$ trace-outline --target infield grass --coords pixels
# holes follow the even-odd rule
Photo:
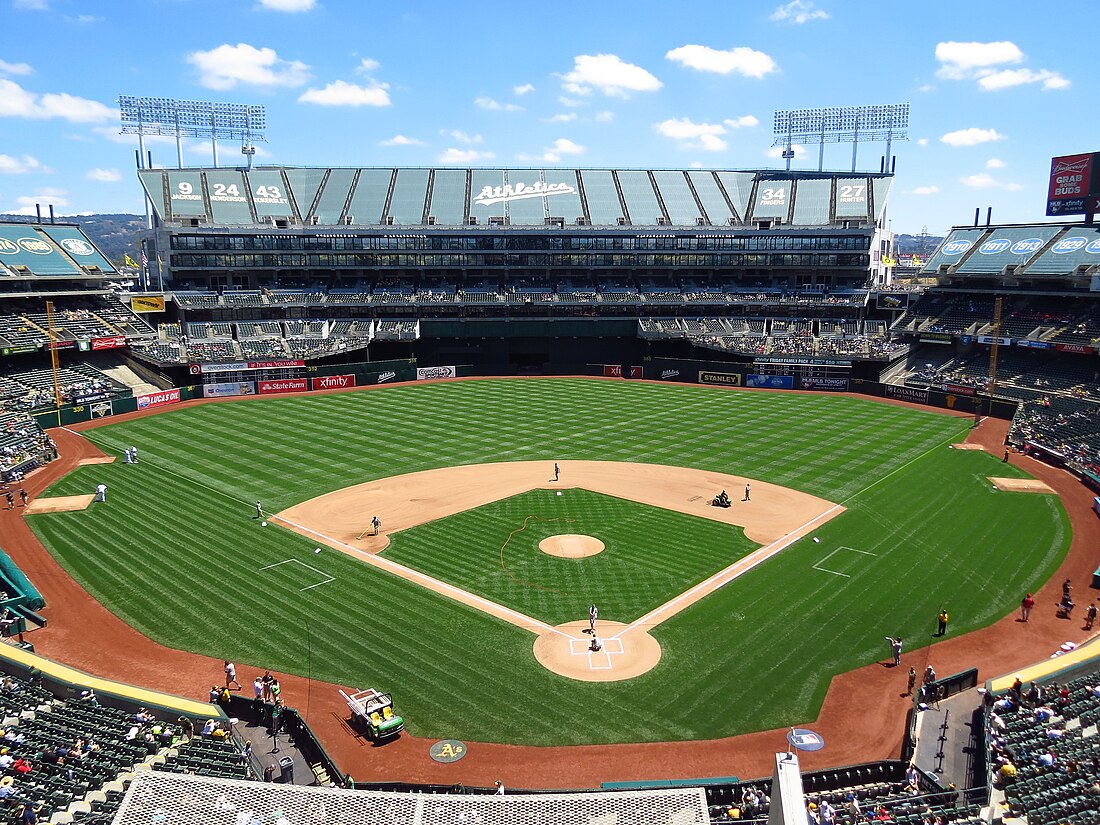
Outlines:
[[[587,618],[588,604],[597,603],[602,619],[629,623],[754,550],[758,545],[748,540],[741,529],[702,518],[579,489],[566,489],[560,497],[551,490],[535,490],[395,534],[385,557],[553,625]],[[537,546],[542,539],[562,533],[579,533],[603,540],[605,551],[582,559],[562,559],[545,554]]]
[[[86,466],[54,484],[49,495],[85,494],[101,481],[109,485],[109,502],[84,511],[28,517],[43,542],[78,581],[123,619],[162,644],[235,660],[244,678],[264,666],[306,675],[306,624],[313,628],[310,675],[315,679],[391,691],[413,734],[546,745],[711,738],[813,720],[832,675],[888,657],[884,634],[904,636],[908,652],[929,644],[940,606],[952,613],[949,635],[976,629],[1008,613],[1055,570],[1071,540],[1066,514],[1054,496],[994,491],[986,476],[1024,474],[981,451],[953,451],[946,445],[964,439],[970,420],[850,398],[570,379],[526,379],[401,386],[345,394],[210,404],[92,430],[87,437],[110,453],[137,444],[143,463]],[[326,548],[319,556],[303,537],[250,520],[257,498],[272,512],[323,493],[372,479],[443,466],[503,460],[639,460],[740,474],[799,489],[846,505],[848,511],[782,553],[652,630],[664,649],[660,665],[640,678],[620,683],[582,683],[551,674],[533,660],[531,634]],[[843,546],[865,552],[846,552],[842,576],[814,569],[826,554]],[[457,531],[433,537],[440,554],[464,541]],[[335,581],[302,591],[320,579],[300,564],[277,564],[290,559],[314,566]],[[489,553],[484,568],[460,572],[470,580],[493,577]]]

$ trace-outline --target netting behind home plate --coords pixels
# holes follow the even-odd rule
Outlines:
[[[589,793],[488,796],[438,795],[358,791],[239,781],[159,772],[141,772],[132,783],[115,818],[113,825],[526,825],[705,825],[709,822],[704,790],[698,788]]]

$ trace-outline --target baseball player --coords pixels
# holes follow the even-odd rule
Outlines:
[[[596,623],[598,618],[598,607],[594,604],[590,604],[588,612],[589,623],[590,627],[588,632],[594,636],[595,636]]]
[[[262,519],[264,514],[263,513],[262,505],[260,501],[256,501],[255,508],[256,513],[253,517],[253,519]]]
[[[134,464],[138,463],[138,448],[135,446],[131,446],[130,451],[131,457]]]
[[[371,523],[373,530],[373,535],[378,535],[381,526],[381,522],[378,516],[376,515],[371,518]]]
[[[96,486],[95,501],[105,503],[106,499],[107,485],[101,483]]]

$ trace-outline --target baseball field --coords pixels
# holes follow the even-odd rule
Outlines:
[[[90,429],[85,435],[109,455],[137,445],[141,463],[87,465],[54,484],[45,496],[79,496],[107,483],[108,501],[82,510],[28,516],[43,544],[92,595],[127,622],[163,645],[235,660],[243,672],[268,667],[329,683],[390,690],[414,735],[542,745],[710,739],[814,719],[833,675],[889,658],[884,635],[905,637],[907,651],[934,644],[937,612],[950,610],[949,637],[991,624],[1056,570],[1071,540],[1066,513],[1053,494],[997,490],[988,478],[1024,476],[988,453],[951,447],[965,439],[971,420],[844,396],[774,393],[585,379],[496,379],[387,387],[365,391],[208,404]],[[601,622],[638,627],[659,643],[660,659],[634,678],[593,682],[553,672],[532,655],[539,633],[584,620],[590,603],[599,605]],[[603,552],[570,558],[546,554],[539,544],[562,534],[594,538]],[[709,507],[711,479],[752,480],[751,502],[732,486],[730,510]],[[625,462],[627,485],[599,487],[597,462]],[[692,599],[682,595],[770,547],[770,553]],[[309,525],[289,515],[252,519],[257,499],[269,514],[290,514],[321,500]],[[812,523],[787,511],[814,498],[829,517]],[[776,539],[785,514],[804,527],[798,539]],[[494,487],[494,473],[531,478]],[[384,537],[369,536],[371,516],[382,518]],[[408,512],[390,514],[398,487]],[[698,478],[692,497],[674,485]],[[467,475],[432,475],[459,466]]]

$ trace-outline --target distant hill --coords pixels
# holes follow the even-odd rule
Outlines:
[[[77,224],[99,248],[107,258],[117,265],[122,265],[127,252],[137,262],[140,258],[140,240],[146,233],[144,216],[127,214],[94,214],[90,215],[58,217],[58,223]],[[35,216],[4,214],[0,214],[0,221],[30,223],[35,223]]]
[[[927,256],[934,252],[938,245],[943,240],[943,236],[925,235],[897,234],[897,254],[914,254]]]

